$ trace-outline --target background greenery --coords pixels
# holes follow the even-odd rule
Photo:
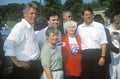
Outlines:
[[[42,4],[39,2],[33,1],[38,4],[40,10],[39,11],[39,16],[45,17],[44,16],[47,14],[52,11],[55,11],[59,13],[60,16],[61,14],[64,10],[68,10],[72,11],[72,12],[74,16],[72,17],[76,17],[77,15],[81,15],[81,12],[84,7],[90,7],[94,10],[105,10],[105,14],[108,18],[112,18],[114,15],[119,14],[120,14],[120,0],[94,0],[90,3],[83,3],[83,0],[65,0],[67,1],[63,4],[62,5],[61,0],[44,0],[44,4]],[[15,3],[11,4],[5,5],[0,5],[0,15],[2,18],[2,22],[0,22],[0,26],[3,26],[4,23],[8,24],[11,29],[15,24],[16,22],[20,21],[20,20],[22,17],[22,11],[24,4],[24,3],[21,4]]]

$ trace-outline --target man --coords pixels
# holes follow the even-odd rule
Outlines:
[[[68,10],[64,11],[63,11],[62,15],[62,19],[61,26],[57,28],[60,29],[61,33],[64,34],[65,34],[65,30],[63,29],[66,27],[63,27],[63,23],[67,21],[72,19],[72,12]]]
[[[113,21],[111,25],[109,26],[108,27],[108,28],[110,32],[112,43],[115,47],[120,48],[120,15],[115,15],[113,19]],[[109,70],[110,68],[110,73],[111,79],[117,79],[115,78],[120,79],[120,53],[116,54],[116,53],[112,51],[110,52],[111,56],[111,59],[112,61],[109,67],[110,67]]]
[[[5,55],[5,56],[9,56],[12,61],[14,65],[13,76],[12,74],[12,79],[38,79],[40,78],[41,66],[39,59],[38,61],[40,54],[38,43],[35,36],[33,28],[34,23],[36,18],[37,18],[38,8],[36,4],[32,2],[31,2],[27,4],[26,4],[23,10],[23,13],[24,17],[21,22],[17,23],[14,27],[9,35],[5,41],[4,45]]]
[[[105,32],[104,27],[103,25],[97,22],[93,21],[93,12],[91,8],[85,8],[82,14],[83,14],[84,23],[78,26],[78,33],[81,39],[82,52],[81,52],[83,60],[82,58],[82,62],[83,69],[82,74],[82,78],[85,79],[104,79],[105,76],[104,71],[105,58],[106,54],[106,45],[107,41]]]
[[[72,19],[72,12],[67,10],[68,11],[64,11],[62,14],[63,22],[65,22]]]
[[[60,23],[59,15],[58,14],[53,12],[53,13],[48,14],[46,18],[47,20],[48,26],[45,28],[36,33],[36,35],[38,39],[40,49],[42,49],[43,46],[46,41],[46,37],[45,33],[48,27],[52,27],[50,26],[57,28],[59,27]],[[59,35],[58,40],[56,44],[56,45],[60,53],[61,51],[61,47],[62,45],[61,34],[59,30],[59,34],[58,37]]]

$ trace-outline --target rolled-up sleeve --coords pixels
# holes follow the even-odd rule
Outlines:
[[[15,56],[15,42],[11,40],[6,39],[4,45],[5,56]]]
[[[102,28],[101,33],[101,44],[108,43],[106,35],[105,28]]]
[[[43,68],[48,67],[50,67],[50,57],[49,48],[47,46],[43,46],[42,50],[41,51],[41,61]]]

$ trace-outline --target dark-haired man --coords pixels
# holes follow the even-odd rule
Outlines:
[[[105,32],[104,27],[103,25],[97,22],[93,21],[93,12],[91,8],[85,8],[83,12],[83,15],[84,23],[78,26],[78,33],[81,39],[82,52],[81,53],[83,58],[82,61],[83,70],[82,74],[82,78],[85,79],[104,79],[105,76],[104,71],[105,58],[106,54],[106,45],[107,41]]]
[[[36,33],[36,35],[38,39],[40,49],[42,49],[43,46],[46,41],[46,37],[45,33],[48,27],[52,27],[50,26],[57,28],[60,26],[60,19],[58,14],[54,12],[51,13],[46,16],[46,17],[48,25],[47,27],[43,29]],[[61,39],[61,34],[60,30],[58,36],[58,40],[56,44],[56,45],[60,53],[61,53],[62,40]]]

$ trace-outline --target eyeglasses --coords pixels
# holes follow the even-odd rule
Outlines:
[[[68,18],[71,18],[73,16],[68,16]]]

